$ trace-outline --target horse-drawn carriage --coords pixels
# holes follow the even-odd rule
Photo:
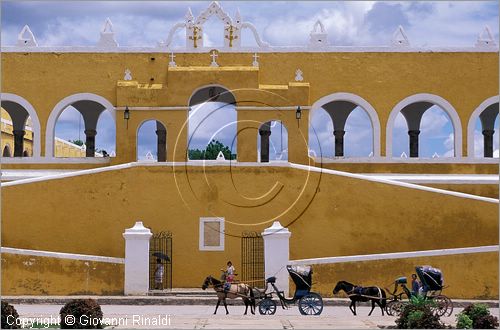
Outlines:
[[[276,301],[272,299],[274,295],[278,298],[283,309],[287,309],[292,304],[298,303],[299,312],[303,315],[321,315],[323,308],[323,301],[321,296],[317,293],[311,292],[312,280],[312,270],[311,266],[292,266],[288,265],[287,270],[292,280],[296,284],[296,289],[294,295],[291,299],[286,298],[283,291],[280,291],[276,285],[276,277],[271,277],[266,280],[266,287],[264,291],[259,291],[260,295],[255,298],[261,300],[258,302],[259,312],[262,315],[271,315],[275,314],[277,305]],[[268,292],[269,284],[273,289],[273,291]]]
[[[402,312],[404,306],[409,303],[410,298],[418,294],[423,296],[426,299],[432,301],[431,307],[436,314],[440,316],[450,316],[453,311],[453,303],[450,298],[442,294],[442,290],[445,288],[443,284],[443,276],[441,270],[430,266],[416,266],[416,273],[422,285],[421,288],[421,292],[411,292],[406,285],[407,281],[406,277],[401,277],[395,280],[393,293],[389,292],[392,298],[386,305],[386,310],[387,314],[397,316]],[[399,287],[401,287],[402,291],[397,293]],[[403,296],[406,296],[408,300],[403,300]]]
[[[259,314],[264,315],[273,315],[276,311],[277,304],[273,297],[277,297],[283,309],[287,309],[292,304],[298,303],[299,312],[303,315],[321,315],[323,308],[323,302],[322,297],[318,294],[310,291],[312,284],[312,270],[311,266],[286,266],[289,273],[296,286],[295,295],[290,299],[286,298],[283,291],[279,290],[276,284],[276,277],[269,277],[266,281],[266,286],[264,290],[253,287],[247,284],[236,281],[230,283],[229,288],[226,285],[225,278],[218,280],[211,276],[206,277],[201,289],[206,289],[210,286],[217,292],[218,300],[214,314],[216,314],[221,301],[225,308],[227,314],[229,313],[227,308],[226,299],[231,299],[242,298],[245,304],[245,316],[249,306],[251,309],[251,313],[254,314],[255,301],[258,301]],[[269,284],[273,290],[268,292]]]

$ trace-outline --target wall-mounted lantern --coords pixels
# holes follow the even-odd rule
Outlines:
[[[296,112],[296,119],[299,120],[301,119],[301,111],[302,111],[300,106],[298,106]]]
[[[124,112],[124,120],[126,120],[127,122],[127,130],[128,128],[128,120],[130,119],[130,111],[127,105]]]

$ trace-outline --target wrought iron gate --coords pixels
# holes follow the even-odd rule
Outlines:
[[[264,256],[264,242],[262,236],[256,232],[243,232],[241,240],[241,262],[242,266],[241,273],[241,281],[247,283],[252,286],[263,288],[265,287]]]
[[[155,290],[172,289],[172,233],[169,231],[162,231],[152,236],[150,243],[149,275],[149,290]],[[157,259],[160,259],[161,263],[163,266],[163,274],[161,283],[156,283],[155,279],[156,271],[158,266]]]

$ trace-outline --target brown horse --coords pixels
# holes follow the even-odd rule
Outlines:
[[[229,290],[224,290],[224,282],[220,281],[216,279],[211,276],[208,276],[203,283],[202,288],[204,291],[211,285],[217,294],[218,300],[214,313],[215,315],[222,300],[227,314],[229,314],[227,307],[226,300],[227,298],[232,299],[242,298],[244,302],[245,306],[245,310],[244,315],[247,315],[248,306],[250,306],[252,314],[255,314],[255,301],[254,294],[251,287],[249,285],[242,283],[235,283],[230,285]]]

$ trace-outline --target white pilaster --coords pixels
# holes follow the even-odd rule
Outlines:
[[[142,221],[137,221],[133,227],[125,230],[123,234],[125,241],[125,272],[124,291],[125,295],[147,295],[149,288],[149,249],[150,239],[152,235],[151,231],[143,225]]]
[[[271,227],[265,229],[262,234],[264,241],[265,278],[273,276],[277,279],[276,284],[279,289],[284,291],[285,296],[288,296],[289,288],[289,282],[288,273],[285,266],[289,263],[289,241],[291,234],[289,230],[281,225],[279,221],[275,221]]]

